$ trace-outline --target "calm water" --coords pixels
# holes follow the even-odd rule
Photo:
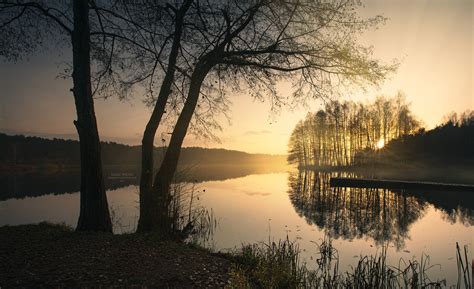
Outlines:
[[[299,243],[306,261],[311,265],[315,264],[317,247],[313,242],[319,242],[326,235],[333,237],[333,244],[339,252],[341,270],[355,264],[360,255],[376,254],[387,243],[389,263],[396,265],[402,260],[420,259],[422,253],[430,255],[430,264],[440,264],[429,271],[433,279],[446,278],[449,285],[457,281],[455,253],[455,244],[468,245],[471,252],[474,247],[474,205],[472,197],[453,192],[397,192],[386,190],[328,188],[329,173],[297,172],[298,171],[260,174],[251,174],[247,171],[232,172],[215,180],[206,176],[197,179],[196,190],[200,191],[199,201],[202,206],[212,210],[218,221],[218,227],[206,245],[218,250],[234,249],[244,243],[251,243],[289,237]],[[45,221],[56,223],[62,222],[74,226],[77,220],[79,205],[78,185],[75,175],[66,174],[62,176],[52,175],[32,176],[1,176],[0,183],[5,191],[0,193],[0,225],[12,225],[34,223]],[[132,231],[138,218],[138,195],[137,180],[134,173],[115,172],[108,175],[108,196],[116,232]]]

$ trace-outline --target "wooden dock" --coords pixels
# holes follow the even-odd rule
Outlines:
[[[464,184],[453,184],[443,183],[429,182],[413,181],[393,180],[375,179],[353,178],[335,177],[330,178],[330,187],[344,187],[367,188],[379,188],[405,190],[426,190],[449,191],[465,191],[474,192],[474,185]]]

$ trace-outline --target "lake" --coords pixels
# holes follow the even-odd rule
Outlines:
[[[190,179],[200,206],[212,212],[218,223],[211,238],[200,242],[215,250],[232,250],[246,243],[265,242],[286,238],[298,242],[305,261],[311,266],[315,266],[317,247],[314,242],[319,243],[326,236],[331,237],[340,257],[339,268],[343,270],[355,265],[361,255],[372,255],[380,252],[383,245],[387,245],[388,261],[394,266],[413,259],[420,260],[422,254],[427,254],[431,265],[439,264],[428,271],[433,280],[446,278],[449,286],[457,281],[455,251],[456,241],[462,246],[467,244],[471,253],[474,246],[474,205],[472,193],[409,191],[394,191],[382,189],[332,188],[328,185],[330,175],[351,176],[347,173],[301,172],[293,169],[274,172],[227,168],[219,170],[219,176],[213,177],[212,170],[201,173]],[[75,171],[49,174],[0,175],[0,184],[3,190],[0,194],[0,225],[17,225],[45,221],[75,226],[79,210],[79,179]],[[138,217],[138,180],[136,172],[124,170],[111,170],[106,173],[107,194],[116,233],[134,231]]]

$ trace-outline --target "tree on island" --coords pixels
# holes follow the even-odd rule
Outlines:
[[[380,149],[387,143],[396,138],[401,139],[418,131],[420,127],[420,123],[412,113],[403,95],[399,93],[394,97],[390,98],[379,96],[371,103],[367,104],[350,101],[332,101],[327,103],[325,108],[313,113],[308,113],[305,119],[298,122],[291,135],[288,146],[288,161],[302,167],[349,166],[360,160],[361,153],[368,150]]]

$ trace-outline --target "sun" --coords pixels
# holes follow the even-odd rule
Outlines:
[[[380,139],[377,143],[376,146],[379,150],[380,149],[384,147],[385,143],[384,139]]]

